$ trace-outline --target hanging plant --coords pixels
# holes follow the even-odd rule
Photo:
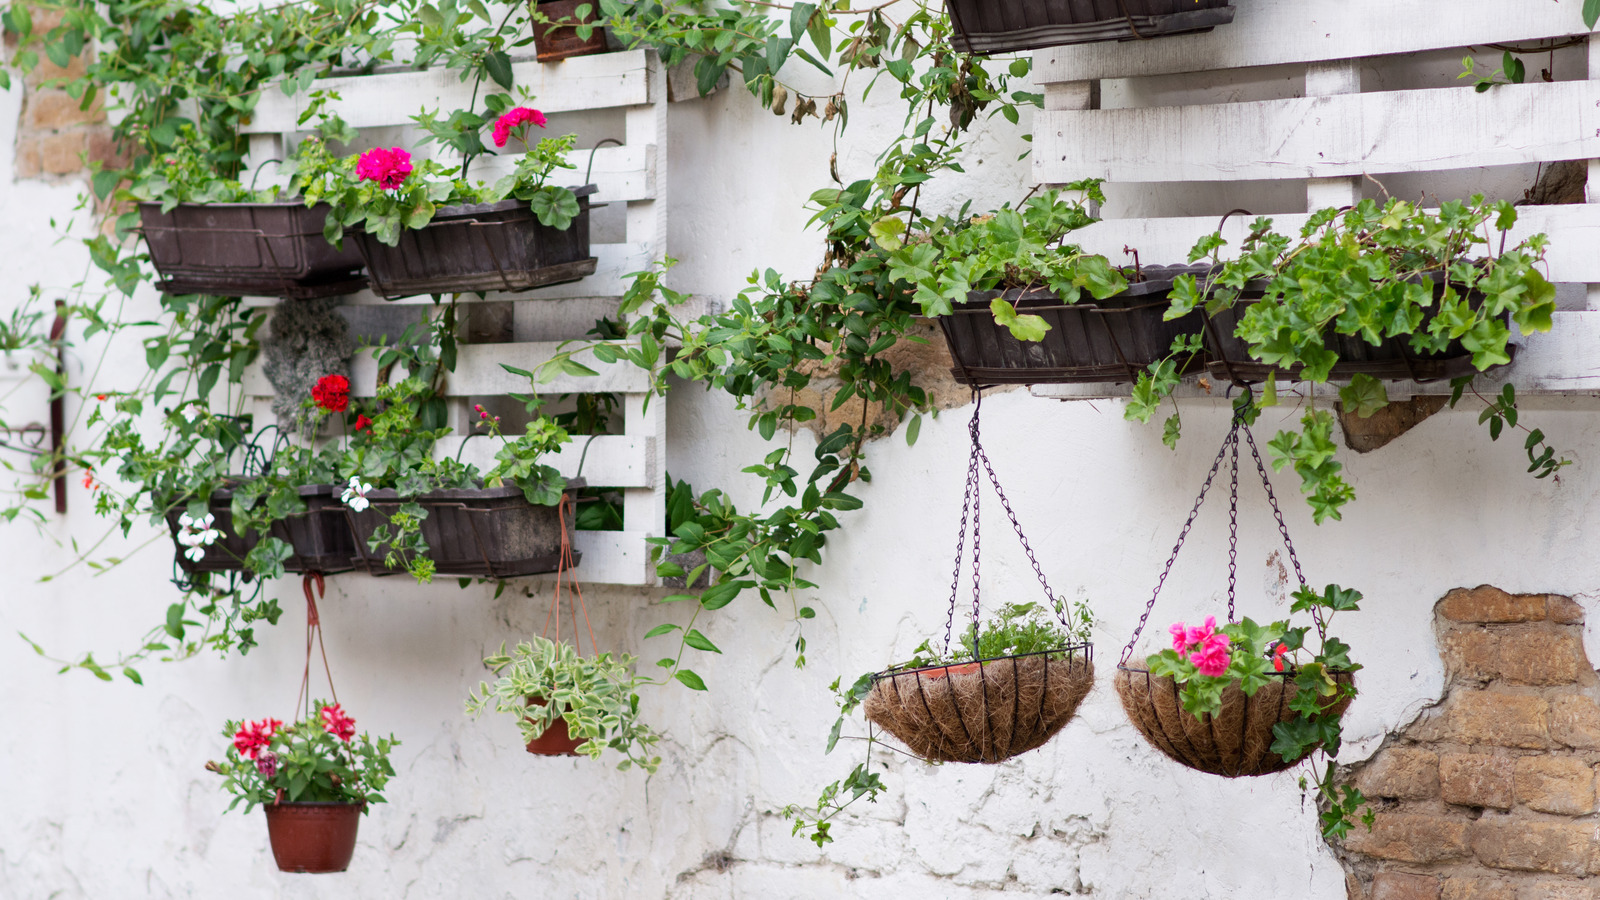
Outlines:
[[[1357,693],[1352,674],[1361,668],[1351,660],[1349,646],[1326,631],[1334,613],[1357,610],[1361,593],[1331,584],[1320,594],[1308,586],[1249,426],[1260,413],[1248,394],[1236,401],[1233,421],[1142,616],[1120,659],[1115,683],[1128,719],[1149,743],[1171,759],[1196,770],[1226,777],[1257,776],[1282,771],[1322,751],[1328,760],[1314,780],[1322,803],[1321,822],[1325,836],[1343,836],[1366,803],[1354,787],[1334,785],[1334,761],[1342,743],[1340,720]],[[1214,615],[1198,627],[1175,622],[1170,628],[1172,647],[1147,657],[1144,669],[1129,664],[1130,656],[1225,458],[1230,461],[1229,575],[1227,589],[1227,623],[1218,627]],[[1239,454],[1241,440],[1248,446],[1299,584],[1293,595],[1291,614],[1304,614],[1310,624],[1294,625],[1290,619],[1259,625],[1249,618],[1235,619]],[[1361,817],[1370,824],[1373,815],[1369,808]]]

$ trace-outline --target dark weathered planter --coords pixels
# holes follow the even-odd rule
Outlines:
[[[178,543],[177,538],[181,530],[178,518],[187,511],[185,506],[167,510],[166,517],[177,553],[177,564],[186,573],[241,571],[245,569],[244,560],[259,540],[259,536],[254,530],[241,536],[233,528],[231,509],[232,490],[219,490],[213,493],[208,503],[208,510],[214,519],[213,527],[222,533],[212,544],[203,547],[204,555],[199,561],[193,561],[183,554],[188,548]]]
[[[343,485],[306,485],[298,488],[300,496],[307,506],[307,513],[289,517],[273,524],[271,534],[291,544],[295,552],[283,565],[288,572],[318,572],[326,574],[348,571],[356,567],[359,560],[354,538],[339,495],[343,489]]]
[[[589,23],[595,20],[595,12],[599,6],[598,0],[546,0],[531,4],[539,13],[550,19],[552,23],[534,23],[533,34],[537,61],[544,62],[560,60],[569,57],[602,53],[608,50],[604,27],[596,26],[587,38],[581,38],[575,25],[554,23],[565,22]],[[590,11],[581,18],[575,15],[580,5],[587,5]]]
[[[278,203],[180,204],[164,214],[158,202],[139,203],[143,232],[153,263],[164,280],[158,285],[163,292],[287,297],[301,299],[354,293],[366,286],[359,250],[350,242],[338,250],[323,238],[323,224],[329,208],[322,204],[309,208],[297,200]]]
[[[1299,688],[1286,676],[1272,681],[1248,698],[1235,683],[1224,690],[1221,710],[1215,715],[1195,716],[1183,710],[1177,683],[1168,676],[1155,676],[1141,668],[1120,666],[1114,680],[1126,714],[1147,742],[1170,758],[1190,768],[1225,777],[1251,777],[1287,770],[1305,757],[1286,760],[1270,749],[1274,740],[1273,726],[1293,720],[1298,714],[1288,706]],[[1342,718],[1353,697],[1344,697],[1330,710]],[[1345,684],[1354,683],[1350,673],[1335,673],[1336,679]]]
[[[971,292],[967,303],[958,304],[951,315],[938,317],[955,363],[951,370],[958,383],[970,385],[1007,384],[1132,383],[1146,366],[1167,356],[1175,336],[1200,333],[1204,323],[1198,311],[1173,321],[1163,321],[1173,277],[1204,272],[1204,267],[1144,267],[1146,280],[1132,284],[1127,291],[1102,301],[1087,297],[1074,304],[1064,304],[1048,288]],[[1042,316],[1051,327],[1041,342],[1021,341],[994,320],[989,303],[1000,296],[1022,312]],[[1178,360],[1180,373],[1199,368],[1202,361],[1196,356]]]
[[[281,871],[312,874],[342,872],[347,870],[354,852],[361,815],[365,805],[361,803],[319,802],[284,802],[264,805],[270,842],[276,864]]]
[[[902,741],[913,753],[927,760],[995,764],[1042,745],[1071,719],[1093,684],[1092,649],[1087,645],[1074,645],[1061,650],[959,664],[890,671],[878,674],[862,708],[867,718]]]
[[[526,202],[515,200],[441,208],[426,228],[402,231],[397,245],[391,248],[365,232],[353,235],[367,263],[373,290],[388,299],[423,294],[494,291],[521,291],[580,279],[595,272],[597,260],[590,255],[589,198],[597,188],[590,184],[576,189],[580,211],[565,231],[541,225]]]
[[[1210,30],[1233,20],[1235,10],[1228,0],[946,0],[953,26],[952,45],[962,52],[985,54],[1026,50],[1078,43],[1145,39]]]
[[[429,513],[419,526],[438,575],[504,578],[554,572],[559,568],[562,530],[558,506],[531,505],[518,487],[440,490],[414,498]],[[385,565],[388,544],[372,548],[368,542],[379,527],[385,525],[404,501],[394,490],[376,490],[366,494],[371,506],[359,513],[345,507],[359,556],[356,564],[374,575],[398,574],[407,570]],[[569,482],[569,490],[583,486],[579,478]],[[581,553],[573,552],[573,565],[581,562]],[[572,533],[572,521],[567,521],[566,528],[569,541]]]
[[[1475,373],[1471,352],[1458,341],[1453,341],[1441,353],[1417,354],[1410,349],[1407,337],[1387,338],[1375,346],[1358,335],[1338,334],[1329,326],[1324,344],[1338,355],[1340,361],[1332,367],[1329,378],[1342,379],[1361,373],[1382,379],[1411,380],[1425,382],[1447,379]],[[1243,383],[1261,383],[1274,373],[1279,380],[1297,380],[1301,367],[1282,368],[1252,359],[1247,342],[1233,335],[1240,318],[1254,301],[1246,295],[1231,307],[1209,317],[1204,327],[1209,372],[1214,379]],[[1435,315],[1436,307],[1425,310],[1420,330],[1424,330]],[[1444,285],[1439,283],[1435,290],[1436,300],[1443,297]],[[1508,351],[1514,358],[1516,345],[1508,345]]]

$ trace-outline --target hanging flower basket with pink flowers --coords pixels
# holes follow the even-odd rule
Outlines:
[[[1331,793],[1332,757],[1337,754],[1341,738],[1340,720],[1356,693],[1348,645],[1326,633],[1332,614],[1357,609],[1361,594],[1331,584],[1320,594],[1307,585],[1248,424],[1259,413],[1248,395],[1237,402],[1234,420],[1133,636],[1124,651],[1114,681],[1129,721],[1155,749],[1189,768],[1230,778],[1265,775],[1287,769],[1321,749],[1331,758],[1326,774],[1318,779],[1318,788]],[[1227,622],[1220,625],[1212,615],[1196,626],[1178,622],[1170,626],[1171,647],[1148,656],[1143,668],[1129,662],[1148,616],[1225,458],[1230,459],[1231,494]],[[1239,453],[1241,442],[1248,446],[1300,586],[1292,594],[1291,614],[1303,614],[1308,621],[1296,626],[1291,619],[1264,624],[1235,617]],[[1341,818],[1348,809],[1336,796],[1332,807]]]

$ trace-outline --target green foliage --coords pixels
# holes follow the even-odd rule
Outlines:
[[[1458,75],[1458,79],[1475,78],[1474,88],[1479,93],[1485,92],[1498,85],[1523,83],[1526,75],[1525,65],[1510,49],[1503,52],[1501,67],[1488,74],[1482,74],[1476,69],[1477,61],[1473,56],[1467,56],[1462,59],[1463,71]]]
[[[205,768],[224,776],[223,789],[234,796],[230,810],[242,803],[247,814],[257,805],[274,803],[281,790],[284,802],[335,802],[372,804],[386,802],[381,792],[395,772],[388,757],[400,742],[392,736],[375,740],[365,733],[345,742],[327,729],[321,717],[328,704],[319,700],[311,706],[318,714],[277,729],[255,759],[246,758],[235,744],[230,744],[224,763],[208,762]],[[221,735],[231,740],[251,723],[243,721],[228,721]]]
[[[1003,604],[982,627],[974,624],[964,628],[955,636],[958,644],[938,652],[928,640],[918,646],[911,660],[891,667],[895,669],[920,668],[1060,650],[1089,640],[1094,620],[1092,611],[1083,600],[1069,607],[1063,602],[1060,610],[1053,614],[1049,606],[1036,602]]]
[[[638,686],[649,682],[633,673],[635,657],[625,654],[614,657],[605,652],[592,657],[581,656],[572,645],[539,636],[518,644],[509,655],[503,644],[498,654],[485,658],[484,663],[498,678],[492,685],[484,681],[466,701],[467,712],[476,715],[492,705],[495,711],[516,716],[524,743],[538,737],[559,718],[565,721],[570,737],[585,740],[577,751],[597,760],[608,747],[624,756],[617,768],[625,770],[636,764],[652,774],[659,767],[661,757],[649,755],[659,737],[639,720]]]

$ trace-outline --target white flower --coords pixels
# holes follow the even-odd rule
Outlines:
[[[359,476],[353,476],[350,480],[348,487],[341,493],[341,500],[355,512],[361,512],[368,508],[370,504],[365,495],[373,489],[370,483],[362,483]]]
[[[214,516],[208,513],[197,519],[185,513],[179,516],[180,530],[176,536],[178,543],[189,548],[183,554],[192,561],[199,562],[204,556],[205,552],[203,548],[213,543],[221,537],[221,532],[213,527]]]
[[[192,423],[205,411],[197,405],[192,404],[183,407],[181,413],[187,422]]]
[[[197,563],[204,559],[205,553],[204,547],[198,546],[191,546],[188,550],[184,551],[184,555],[190,560]]]

